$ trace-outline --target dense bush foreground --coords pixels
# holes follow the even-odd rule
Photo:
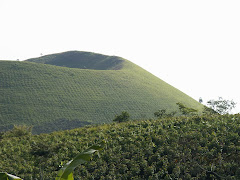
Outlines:
[[[107,142],[104,150],[100,152],[100,158],[96,157],[90,162],[78,167],[75,172],[75,179],[157,179],[240,179],[240,115],[232,115],[200,116],[188,117],[168,118],[156,120],[132,121],[124,123],[115,123],[107,125],[96,126],[92,126],[66,131],[56,132],[51,134],[33,135],[26,133],[20,134],[16,131],[8,132],[1,136],[0,151],[0,169],[9,173],[17,175],[26,180],[35,179],[54,179],[61,163],[64,163],[71,159],[77,154],[93,144],[100,143],[103,139]],[[16,135],[22,135],[19,137],[13,137]]]

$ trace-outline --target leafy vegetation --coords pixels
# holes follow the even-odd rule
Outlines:
[[[73,176],[73,172],[76,167],[81,164],[82,164],[87,161],[91,161],[90,160],[95,152],[97,152],[102,149],[105,142],[102,142],[101,146],[99,146],[95,145],[91,147],[83,152],[79,154],[72,160],[67,163],[58,171],[57,176],[55,179],[56,180],[74,180]],[[18,177],[7,173],[0,172],[0,179],[3,180],[20,180],[22,179]],[[43,177],[42,178],[43,180]]]
[[[124,111],[119,115],[116,115],[114,119],[112,120],[115,122],[120,122],[118,123],[122,122],[125,122],[130,120],[130,116],[128,112]]]
[[[116,114],[126,111],[131,115],[131,119],[154,118],[153,113],[159,108],[171,111],[177,110],[176,102],[184,102],[187,106],[201,111],[202,105],[185,94],[156,77],[134,64],[122,58],[113,56],[106,56],[93,53],[75,51],[39,57],[40,58],[22,62],[6,61],[0,61],[0,131],[12,129],[14,125],[23,125],[32,126],[33,133],[47,133],[58,130],[70,129],[87,125],[92,124],[110,123]]]
[[[184,115],[189,115],[194,114],[198,111],[196,109],[190,108],[183,104],[183,103],[177,102],[179,103],[175,103],[178,105],[180,112]]]
[[[31,126],[21,125],[17,126],[15,125],[11,130],[7,132],[2,134],[2,136],[4,135],[6,137],[19,137],[29,135],[31,135],[32,131],[32,127]]]
[[[156,117],[159,118],[174,117],[174,115],[178,112],[176,111],[172,111],[174,112],[167,113],[167,110],[165,109],[161,109],[157,111],[154,113],[155,118]]]
[[[19,137],[15,137],[10,135],[6,136],[3,134],[0,145],[0,169],[11,174],[15,174],[25,179],[53,179],[57,176],[58,167],[61,162],[66,163],[80,152],[95,144],[100,144],[104,139],[106,142],[106,146],[101,152],[101,157],[93,156],[94,160],[79,166],[75,169],[74,174],[76,179],[144,179],[182,179],[186,180],[191,179],[240,179],[240,116],[239,114],[233,115],[213,115],[203,116],[195,115],[191,116],[169,117],[153,120],[137,120],[111,124],[86,126],[78,129],[56,132],[50,134],[32,135],[26,134]]]
[[[5,172],[0,172],[0,179],[3,180],[22,180],[22,179],[16,176],[9,174]]]
[[[67,163],[59,170],[56,178],[54,179],[57,180],[73,180],[73,172],[75,168],[79,165],[85,163],[83,162],[90,161],[92,157],[92,155],[96,152],[97,152],[102,149],[105,142],[103,142],[101,146],[99,146],[95,145],[91,147],[83,152],[79,154],[72,160]]]

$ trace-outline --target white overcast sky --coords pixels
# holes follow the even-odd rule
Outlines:
[[[240,112],[240,39],[240,0],[234,0],[114,0],[0,0],[0,60],[21,60],[42,55],[73,50],[88,51],[111,55],[121,56],[137,64],[197,100],[202,97],[204,102],[210,99],[216,99],[220,96],[226,99],[232,99],[239,104],[234,112]]]

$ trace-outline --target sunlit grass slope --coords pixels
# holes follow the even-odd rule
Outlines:
[[[136,65],[122,58],[113,56],[107,56],[91,53],[73,51],[46,56],[28,61],[19,62],[7,61],[0,61],[0,129],[10,128],[14,124],[20,124],[35,125],[34,131],[46,132],[50,132],[54,130],[72,128],[91,123],[108,123],[112,121],[115,115],[125,111],[129,112],[132,119],[143,118],[152,118],[154,112],[161,108],[167,108],[169,111],[177,109],[176,103],[181,102],[190,107],[201,109],[202,105],[177,89],[173,87]],[[98,70],[104,68],[108,70]],[[83,69],[84,67],[89,69]]]

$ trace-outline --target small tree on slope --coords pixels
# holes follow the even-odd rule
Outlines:
[[[115,122],[120,122],[118,123],[123,122],[129,121],[130,117],[129,113],[125,111],[123,111],[120,115],[116,115],[114,119],[112,120]]]

